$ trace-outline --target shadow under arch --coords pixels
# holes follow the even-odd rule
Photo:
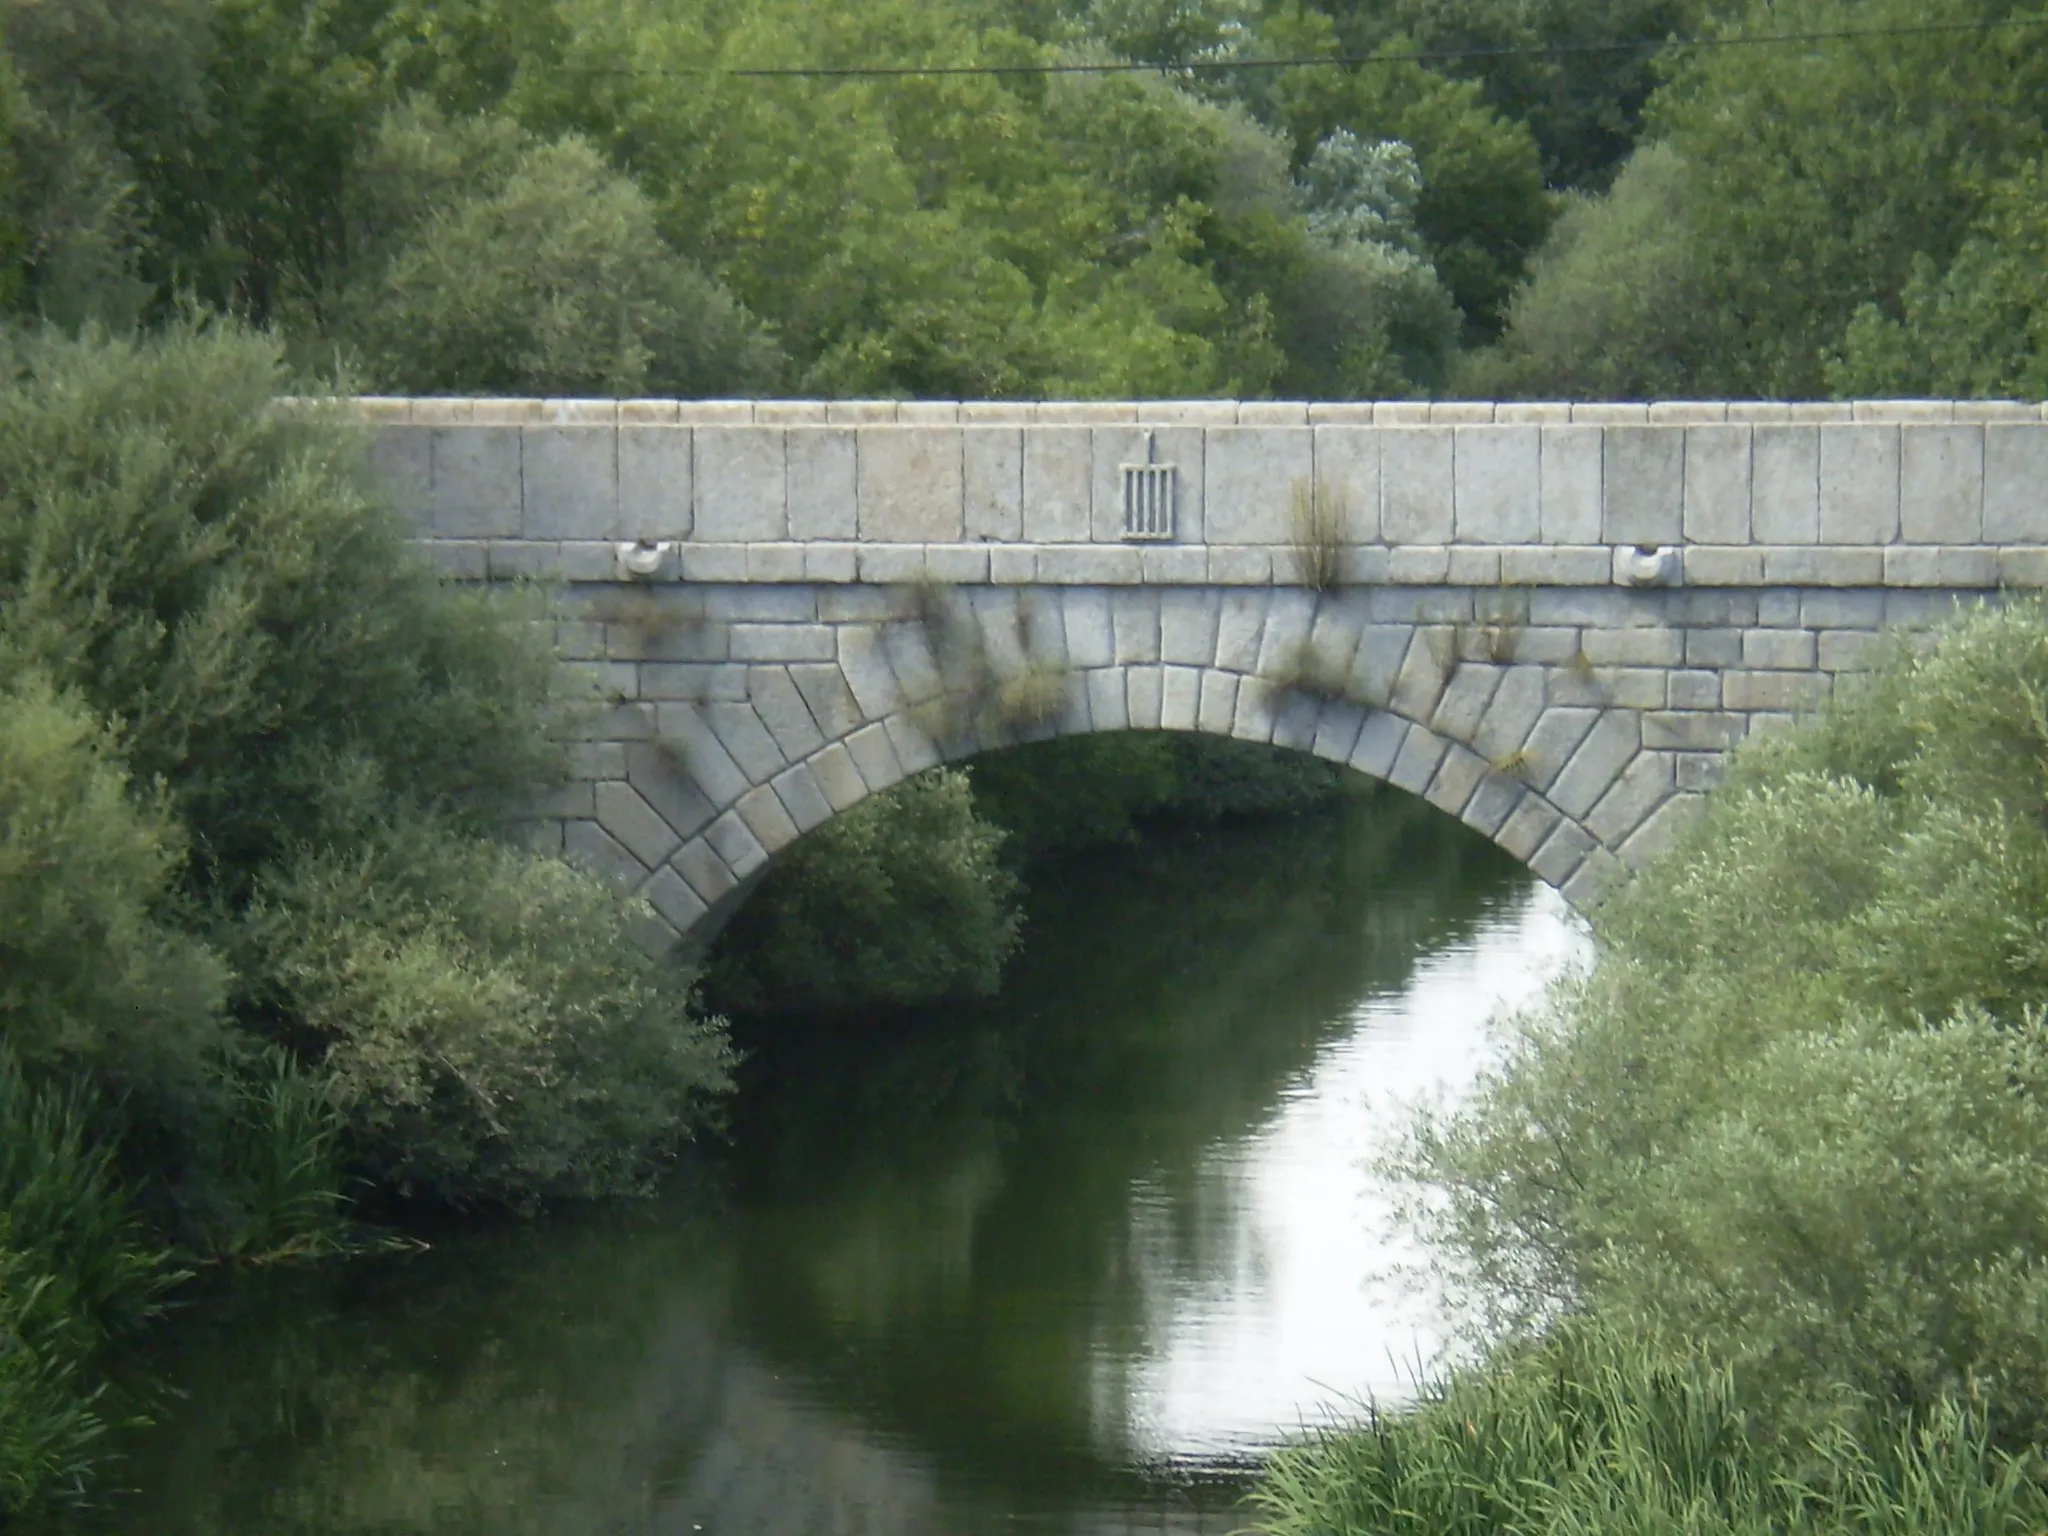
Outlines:
[[[716,817],[683,844],[641,887],[652,898],[665,873],[707,896],[687,923],[674,923],[685,958],[700,953],[766,874],[775,855],[826,820],[928,768],[1027,743],[1102,732],[1145,730],[1189,732],[1301,751],[1416,795],[1494,843],[1557,890],[1578,910],[1588,911],[1626,868],[1614,847],[1661,811],[1667,797],[1650,798],[1617,836],[1604,841],[1546,792],[1584,741],[1627,710],[1574,711],[1577,732],[1548,743],[1540,756],[1527,750],[1551,712],[1529,708],[1506,683],[1512,674],[1538,675],[1510,664],[1454,666],[1485,681],[1456,700],[1447,685],[1427,724],[1394,705],[1376,707],[1281,686],[1252,670],[1135,662],[1068,673],[1060,707],[1043,724],[1026,729],[962,730],[935,740],[923,723],[960,696],[934,690],[913,701],[898,691],[887,710],[860,709],[859,690],[848,686],[835,731],[767,780],[729,798]],[[1629,778],[1625,766],[1613,776],[1617,789]]]

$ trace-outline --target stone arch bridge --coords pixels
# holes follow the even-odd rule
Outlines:
[[[677,936],[718,920],[778,850],[834,814],[934,763],[1015,741],[1125,728],[1201,731],[1306,750],[1413,791],[1488,836],[1581,906],[1656,850],[1735,742],[1820,704],[1889,627],[1926,628],[1964,599],[2048,585],[2048,406],[2006,402],[1531,404],[736,402],[362,399],[375,472],[447,574],[471,580],[558,579],[557,645],[604,697],[575,750],[575,779],[538,808],[537,835],[627,880]]]

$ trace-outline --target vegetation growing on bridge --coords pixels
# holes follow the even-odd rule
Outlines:
[[[1271,1488],[1281,1531],[1496,1529],[1660,1529],[1726,1529],[2032,1531],[2042,1520],[2037,1455],[2048,1425],[2048,960],[2048,827],[2040,813],[2048,756],[2048,611],[2032,603],[1969,613],[1922,653],[1904,646],[1815,726],[1755,741],[1676,847],[1599,916],[1600,958],[1513,1030],[1509,1057],[1462,1112],[1424,1121],[1401,1164],[1449,1267],[1488,1317],[1490,1352],[1413,1413],[1288,1457]]]

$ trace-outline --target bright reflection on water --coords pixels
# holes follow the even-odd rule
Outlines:
[[[1391,793],[1332,816],[1203,835],[1181,834],[1078,861],[1033,882],[1029,941],[1000,999],[973,1010],[755,1045],[731,1156],[701,1192],[443,1240],[426,1256],[253,1279],[192,1306],[147,1362],[171,1390],[164,1427],[135,1442],[134,1494],[101,1527],[135,1536],[655,1536],[961,1536],[1227,1532],[1250,1456],[1347,1398],[1396,1396],[1442,1332],[1429,1297],[1400,1280],[1417,1256],[1386,1225],[1389,1195],[1368,1164],[1406,1102],[1469,1082],[1494,1008],[1525,998],[1585,943],[1559,901],[1468,831]]]
[[[1372,1165],[1416,1104],[1454,1102],[1490,1054],[1487,1024],[1494,1013],[1532,1000],[1544,980],[1584,953],[1585,935],[1554,890],[1532,883],[1482,916],[1470,934],[1427,953],[1399,992],[1362,998],[1345,1014],[1345,1026],[1283,1090],[1272,1121],[1241,1140],[1216,1145],[1202,1158],[1202,1184],[1231,1191],[1237,1214],[1228,1268],[1189,1289],[1174,1286],[1163,1228],[1173,1221],[1172,1200],[1142,1180],[1134,1182],[1131,1242],[1135,1259],[1147,1272],[1155,1351],[1129,1382],[1131,1431],[1141,1453],[1158,1460],[1239,1454],[1272,1444],[1275,1428],[1341,1421],[1361,1399],[1398,1400],[1410,1395],[1419,1366],[1440,1353],[1450,1321],[1421,1284],[1424,1255],[1396,1222],[1392,1193]]]

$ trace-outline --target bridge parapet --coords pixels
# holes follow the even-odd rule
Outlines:
[[[1343,581],[1372,584],[1978,587],[2048,585],[2048,406],[2019,402],[1673,403],[1634,404],[1150,402],[1112,404],[740,401],[363,400],[348,405],[373,428],[375,464],[446,570],[475,580],[530,575],[617,580],[619,544],[642,541],[671,557],[649,574],[719,582],[898,582],[922,577],[980,584],[1284,585],[1294,579],[1294,516],[1301,497],[1332,513]],[[1130,537],[1123,479],[1143,464],[1168,471],[1167,537]],[[1634,559],[1637,550],[1674,552],[1660,565]]]

